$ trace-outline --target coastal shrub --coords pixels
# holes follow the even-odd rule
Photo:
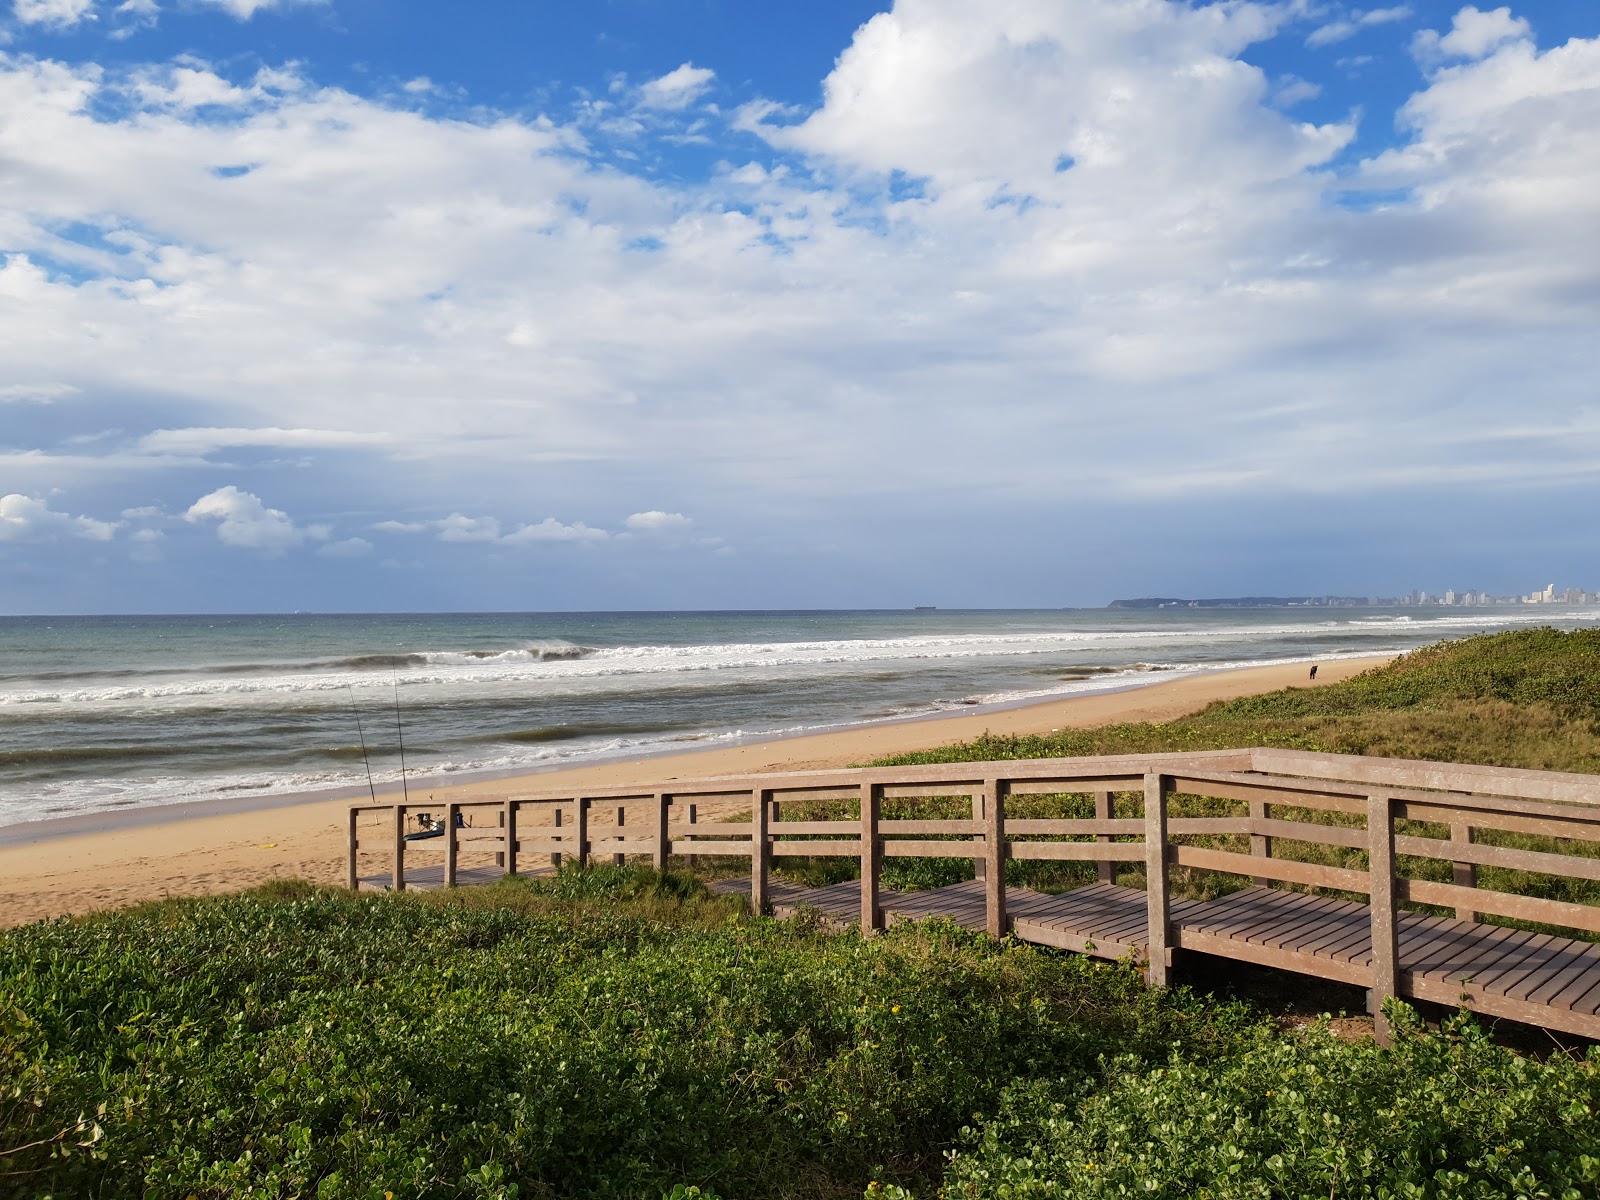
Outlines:
[[[1256,1200],[1292,1196],[1489,1200],[1515,1196],[1575,1200],[1600,1194],[1600,1057],[1555,1056],[1544,1063],[1518,1057],[1493,1044],[1469,1018],[1455,1018],[1439,1033],[1429,1033],[1403,1005],[1389,1009],[1397,1035],[1393,1050],[1335,1040],[1323,1026],[1289,1038],[1263,1032],[1239,1054],[1204,1060],[1180,1053],[1159,1066],[1119,1057],[1094,1080],[1023,1080],[1007,1091],[993,1120],[964,1128],[945,1177],[944,1196],[1044,1200],[1139,1196],[1162,1200]]]
[[[681,1184],[732,1197],[856,1195],[870,1177],[907,1184],[933,1179],[957,1129],[1020,1077],[1088,1077],[1110,1047],[1154,1062],[1178,1045],[1214,1050],[1240,1039],[1256,1020],[1242,1008],[1144,992],[1134,972],[1016,944],[997,945],[945,923],[900,928],[872,940],[710,908],[684,924],[644,918],[631,900],[563,901],[559,893],[592,891],[603,868],[581,885],[467,889],[453,896],[360,896],[303,888],[290,898],[241,897],[168,903],[94,918],[36,924],[0,934],[0,1013],[7,1014],[6,1085],[26,1089],[30,1123],[13,1126],[0,1165],[0,1194],[32,1196],[657,1196]],[[86,1115],[104,1133],[85,1149],[53,1136]],[[611,881],[645,880],[637,871],[612,869]]]

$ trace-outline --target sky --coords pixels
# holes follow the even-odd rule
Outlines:
[[[1600,588],[1600,3],[1530,0],[1507,7],[1328,0],[591,0],[0,0],[0,613],[1098,606],[1118,597]]]

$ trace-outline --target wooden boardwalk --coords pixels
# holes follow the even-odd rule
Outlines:
[[[975,929],[1110,959],[1135,958],[1153,987],[1167,985],[1176,953],[1203,953],[1365,987],[1380,1037],[1388,1036],[1381,1001],[1392,996],[1468,1006],[1479,1012],[1600,1039],[1600,946],[1569,933],[1600,935],[1600,905],[1585,900],[1600,882],[1600,777],[1263,749],[947,764],[664,781],[657,790],[504,797],[428,806],[354,805],[349,815],[347,881],[351,888],[427,888],[487,881],[528,870],[644,855],[663,869],[672,857],[744,859],[749,875],[726,889],[743,892],[758,913],[808,906],[869,933],[894,920],[943,916]],[[899,894],[881,886],[884,861],[896,857],[969,860],[974,879],[947,887]],[[1099,882],[1056,895],[1003,885],[1009,861],[1091,864]],[[854,860],[859,881],[805,890],[776,877],[772,867],[797,858]],[[1210,902],[1173,896],[1174,871],[1212,881]],[[435,842],[407,843],[412,826],[450,831]],[[1116,886],[1122,863],[1147,880],[1143,890]],[[1539,926],[1534,933],[1482,922],[1484,914]],[[697,823],[697,807],[739,816]],[[1498,870],[1499,889],[1481,883],[1482,867]]]
[[[1600,944],[1404,912],[1399,919],[1400,996],[1454,1005],[1591,1037],[1600,1037]],[[1211,901],[1174,900],[1171,907],[1174,947],[1362,986],[1370,983],[1373,963],[1369,909],[1365,904],[1251,886]],[[1008,932],[1022,940],[1114,960],[1146,960],[1149,948],[1146,893],[1140,890],[1099,883],[1052,896],[1019,887],[1007,887]],[[923,891],[882,893],[879,900],[888,922],[942,917],[973,930],[986,927],[984,882],[975,880]],[[776,917],[812,908],[841,924],[855,922],[860,912],[860,883],[854,880],[816,889],[774,880],[769,899]],[[712,885],[718,893],[750,895],[750,881],[736,878]]]

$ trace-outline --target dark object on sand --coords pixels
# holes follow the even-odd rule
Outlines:
[[[417,822],[422,827],[419,831],[405,835],[404,841],[416,841],[442,837],[446,829],[446,821],[435,817],[430,813],[422,812],[417,814]],[[467,828],[462,814],[458,812],[455,816],[455,824],[457,829]]]
[[[1309,679],[1314,682],[1317,676],[1318,670],[1318,666],[1314,663],[1310,668],[1309,675]]]

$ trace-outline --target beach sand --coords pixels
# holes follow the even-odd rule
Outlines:
[[[339,884],[345,878],[345,815],[352,800],[311,796],[297,803],[262,796],[260,808],[238,811],[192,815],[116,829],[117,815],[106,815],[102,829],[59,834],[61,828],[81,830],[94,819],[35,827],[40,837],[0,848],[0,927],[65,914],[77,914],[166,897],[234,891],[284,877]],[[1305,663],[1210,672],[1113,692],[1064,697],[1013,708],[849,728],[833,732],[579,766],[518,776],[439,786],[412,784],[412,804],[647,785],[716,776],[846,767],[888,755],[972,740],[984,732],[1021,735],[1126,722],[1168,721],[1195,711],[1213,701],[1307,684]],[[1321,662],[1315,687],[1333,683],[1388,660],[1387,656]],[[718,815],[702,806],[702,819]]]

